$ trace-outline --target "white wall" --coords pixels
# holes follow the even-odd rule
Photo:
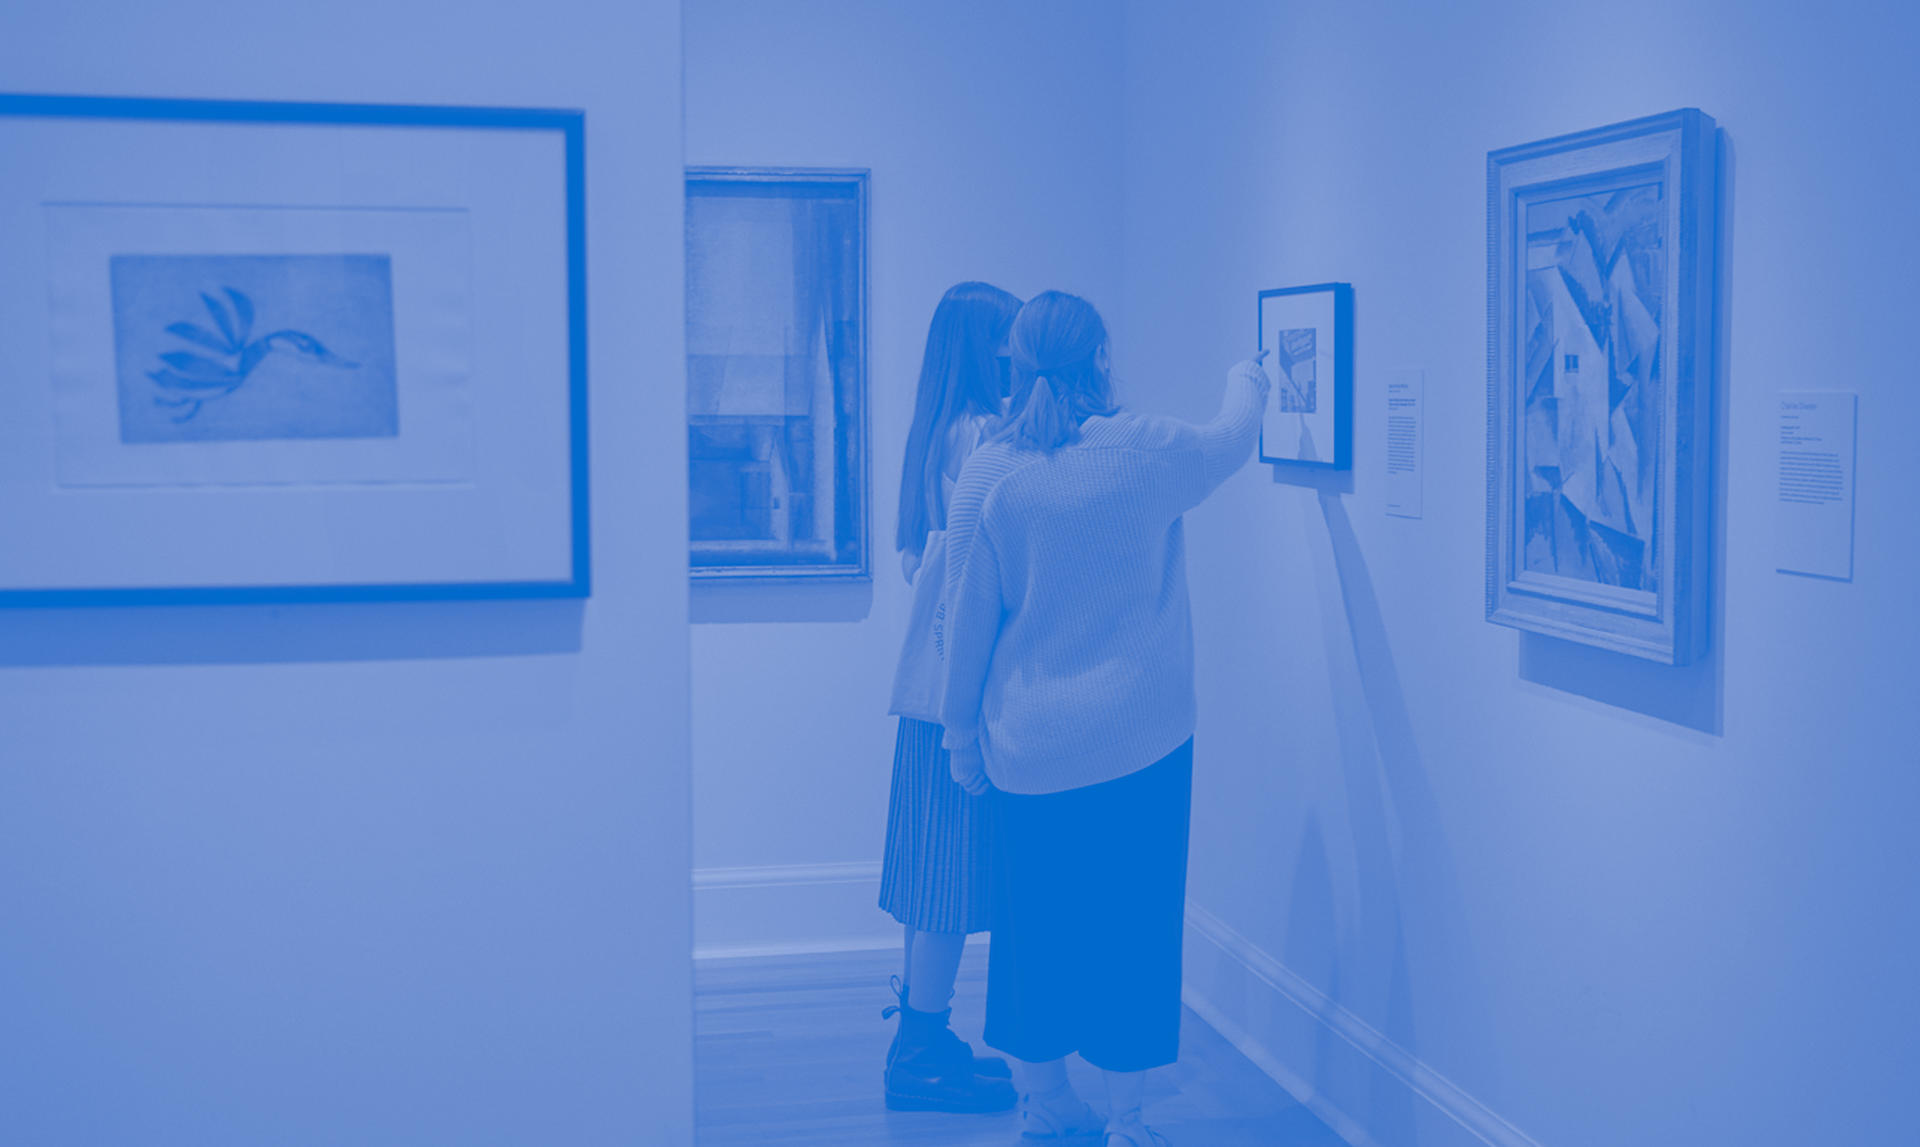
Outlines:
[[[876,565],[872,586],[697,587],[693,603],[693,720],[696,868],[701,869],[699,940],[706,944],[781,942],[887,932],[887,919],[872,907],[883,838],[895,723],[884,713],[909,596],[892,545],[901,459],[927,327],[939,295],[959,280],[986,279],[1025,297],[1048,287],[1075,291],[1114,311],[1120,304],[1121,29],[1116,6],[1096,0],[1032,5],[1006,0],[956,6],[844,0],[799,5],[770,0],[689,0],[685,9],[687,157],[690,164],[870,167],[872,520]]]
[[[203,0],[143,4],[93,1],[10,9],[0,39],[0,87],[20,92],[569,107],[587,110],[595,596],[585,604],[501,603],[48,611],[0,614],[0,1141],[22,1144],[671,1144],[691,1141],[680,135],[678,5],[568,2],[482,12],[408,0],[353,0],[281,8]],[[0,356],[0,388],[36,383],[10,376]]]
[[[1908,330],[1920,298],[1908,264],[1920,243],[1916,25],[1907,7],[1840,3],[1785,16],[1769,6],[1626,1],[1604,9],[1480,1],[1442,6],[1133,3],[1127,7],[1126,360],[1134,378],[1166,388],[1143,403],[1197,417],[1212,402],[1218,366],[1250,350],[1257,289],[1343,279],[1357,291],[1355,470],[1350,480],[1304,486],[1254,466],[1188,521],[1201,691],[1189,986],[1350,1135],[1384,1144],[1774,1144],[1896,1142],[1912,1136],[1899,1094],[1916,1058],[1915,920],[1916,598],[1911,428],[1920,416]],[[1693,670],[1665,670],[1488,625],[1482,618],[1485,372],[1484,167],[1487,150],[1685,105],[1714,114],[1730,137],[1720,588],[1713,657]],[[1857,576],[1847,585],[1773,572],[1773,392],[1811,385],[1860,392]],[[1398,368],[1426,370],[1426,517],[1394,520],[1383,514],[1383,387]]]

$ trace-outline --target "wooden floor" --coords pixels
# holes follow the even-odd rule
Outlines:
[[[861,952],[797,957],[702,960],[696,971],[696,1098],[699,1147],[738,1147],[775,1144],[856,1147],[911,1144],[920,1147],[1009,1147],[1018,1137],[1015,1117],[887,1113],[881,1099],[881,1071],[893,1024],[878,1015],[891,998],[886,985],[899,963],[895,953]],[[1181,1062],[1152,1074],[1146,1110],[1148,1121],[1168,1135],[1176,1147],[1345,1147],[1341,1140],[1189,1011],[1183,1021]],[[970,946],[955,1000],[955,1028],[977,1046],[985,996],[985,950]],[[1076,1089],[1098,1108],[1105,1102],[1097,1072],[1070,1059]]]

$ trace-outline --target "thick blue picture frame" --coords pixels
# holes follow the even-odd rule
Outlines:
[[[1258,292],[1256,303],[1256,347],[1265,350],[1264,304],[1269,298],[1320,293],[1331,294],[1334,308],[1334,377],[1333,381],[1334,425],[1333,457],[1328,460],[1312,461],[1268,454],[1264,431],[1264,412],[1259,454],[1261,462],[1315,470],[1347,471],[1352,468],[1353,409],[1353,287],[1347,282],[1326,282],[1294,287],[1269,289]]]
[[[455,129],[559,133],[564,142],[567,280],[570,573],[565,580],[367,584],[0,590],[0,608],[196,604],[441,600],[586,598],[591,594],[586,297],[585,114],[580,110],[485,107],[214,100],[0,93],[0,117]]]

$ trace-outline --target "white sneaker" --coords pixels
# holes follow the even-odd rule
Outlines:
[[[1037,1103],[1032,1095],[1023,1094],[1020,1099],[1021,1144],[1068,1144],[1076,1141],[1085,1142],[1098,1137],[1105,1125],[1105,1120],[1068,1088],[1061,1088],[1066,1094],[1058,1104]]]
[[[1134,1123],[1121,1127],[1107,1127],[1106,1147],[1172,1147],[1171,1141],[1157,1131],[1140,1123]]]

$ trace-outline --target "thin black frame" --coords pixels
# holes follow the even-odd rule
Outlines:
[[[1268,455],[1265,444],[1265,413],[1263,408],[1259,457],[1262,462],[1331,471],[1350,470],[1352,465],[1353,317],[1353,287],[1347,282],[1328,282],[1297,287],[1268,289],[1258,292],[1256,303],[1257,350],[1265,350],[1264,304],[1269,298],[1316,293],[1331,293],[1334,306],[1334,433],[1333,458],[1329,461],[1313,461]]]
[[[857,560],[851,563],[724,565],[697,565],[692,562],[689,538],[689,575],[695,582],[732,583],[747,581],[855,582],[872,580],[870,353],[870,169],[767,166],[708,165],[685,168],[685,184],[690,194],[695,183],[844,184],[853,188],[859,222],[857,235],[859,272],[856,287],[860,329],[857,377],[852,384],[859,413],[853,427],[858,439],[852,473],[856,487],[853,514],[857,529]]]

